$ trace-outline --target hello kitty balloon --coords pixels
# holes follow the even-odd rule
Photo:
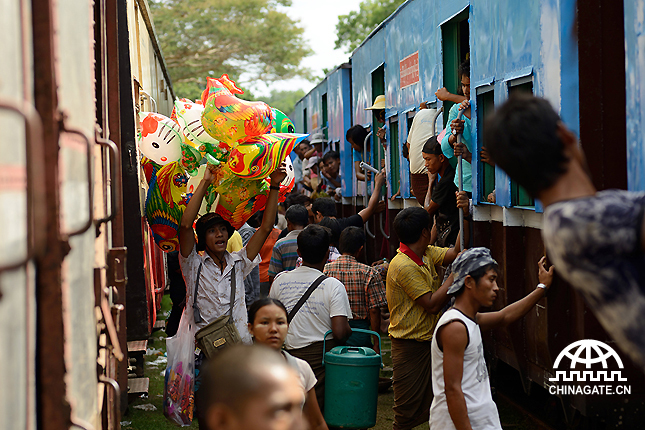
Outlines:
[[[164,165],[182,158],[181,144],[183,139],[179,125],[166,116],[152,112],[141,112],[139,116],[141,124],[141,132],[139,136],[139,149],[147,158],[160,165]]]
[[[216,159],[220,161],[225,161],[231,148],[225,143],[219,142],[208,134],[202,125],[201,118],[204,107],[200,105],[185,100],[176,100],[173,112],[177,122],[180,126],[182,134],[185,136],[187,142],[202,153],[211,155]]]

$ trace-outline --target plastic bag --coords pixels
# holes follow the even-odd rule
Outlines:
[[[183,313],[176,335],[166,339],[167,347],[167,367],[165,372],[163,410],[165,416],[171,421],[181,426],[188,426],[192,423],[194,404],[195,350],[195,344],[194,340],[195,330],[193,318],[193,311],[191,306],[187,306]]]

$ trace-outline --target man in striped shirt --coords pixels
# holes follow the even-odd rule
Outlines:
[[[269,281],[271,284],[278,273],[295,269],[298,258],[297,249],[298,251],[297,240],[298,234],[307,226],[309,218],[308,211],[304,205],[297,204],[289,207],[285,215],[289,232],[286,236],[275,243],[268,271],[269,275]]]

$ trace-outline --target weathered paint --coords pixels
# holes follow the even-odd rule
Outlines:
[[[351,101],[350,96],[351,72],[351,68],[347,67],[340,67],[331,72],[327,77],[328,117],[329,124],[328,137],[330,143],[337,142],[339,149],[341,160],[341,166],[348,166],[352,165],[352,157],[351,146],[347,145],[345,138],[347,130],[351,127]],[[351,195],[352,186],[351,173],[348,177],[343,171],[341,177],[341,192],[343,196],[347,196]]]
[[[627,132],[628,190],[639,191],[645,191],[645,138],[644,134],[645,124],[645,81],[643,77],[645,73],[645,0],[624,0],[625,43],[626,91]]]

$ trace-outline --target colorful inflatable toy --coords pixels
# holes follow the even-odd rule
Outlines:
[[[250,179],[260,179],[265,178],[273,172],[282,162],[298,143],[309,135],[297,134],[278,133],[276,134],[268,134],[251,139],[239,145],[232,150],[227,163],[232,173],[240,177]]]
[[[204,106],[202,117],[202,125],[209,135],[220,142],[224,142],[233,148],[239,143],[254,137],[269,133],[272,127],[273,115],[272,109],[265,102],[251,102],[239,99],[234,95],[243,93],[225,73],[220,79],[207,78],[207,87],[202,96],[202,102]]]

